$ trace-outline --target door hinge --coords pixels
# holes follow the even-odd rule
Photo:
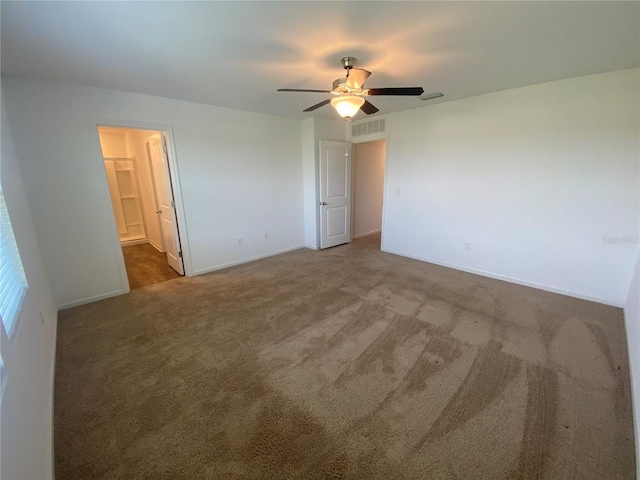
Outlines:
[[[167,145],[163,143],[162,145],[163,151],[166,155],[167,151]]]
[[[171,207],[174,208],[175,208],[175,201],[171,201]]]
[[[179,250],[178,255],[181,259],[183,256],[183,255],[182,251],[180,251]]]

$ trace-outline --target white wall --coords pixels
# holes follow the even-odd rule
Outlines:
[[[304,220],[304,246],[308,248],[317,249],[319,246],[317,242],[317,209],[318,204],[316,200],[317,196],[317,184],[316,147],[315,137],[314,118],[309,118],[301,121],[301,140],[303,171]]]
[[[128,156],[127,147],[125,140],[124,133],[118,132],[100,131],[98,134],[100,139],[100,143],[103,157],[124,158]]]
[[[638,68],[535,85],[397,113],[387,117],[388,157],[383,250],[404,255],[619,306],[625,303],[638,245],[605,245],[603,237],[622,237],[639,235],[639,73]],[[471,243],[471,251],[465,251],[464,243]]]
[[[339,118],[332,120],[316,118],[310,118],[302,121],[301,133],[302,143],[303,182],[304,194],[304,247],[318,249],[320,245],[319,187],[319,161],[320,157],[319,140],[346,141],[347,129],[347,123]]]
[[[386,143],[385,139],[371,142],[353,144],[354,175],[353,202],[353,236],[357,237],[381,231],[384,182]]]
[[[8,114],[13,126],[16,150],[23,162],[23,177],[46,268],[56,278],[52,285],[55,302],[62,307],[123,293],[122,263],[96,128],[107,119],[125,125],[152,128],[172,126],[178,165],[176,175],[182,187],[179,201],[185,208],[179,212],[186,272],[196,274],[302,246],[303,242],[303,202],[300,121],[144,95],[83,86],[18,78],[5,78],[4,83]],[[235,244],[238,236],[244,238],[242,247]]]
[[[638,445],[638,440],[640,436],[640,427],[639,423],[640,409],[640,255],[636,263],[624,310],[631,377],[634,416],[636,439],[636,457],[637,477],[640,478],[640,449]]]
[[[0,476],[4,479],[44,479],[53,477],[53,446],[52,442],[53,384],[57,314],[47,278],[26,197],[3,100],[1,123],[1,157],[0,174],[3,191],[29,287],[21,315],[11,341],[1,327],[1,354],[6,366],[7,380],[1,404],[1,469]]]

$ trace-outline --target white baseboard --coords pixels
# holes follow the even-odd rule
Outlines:
[[[264,254],[237,261],[231,262],[213,267],[199,270],[193,271],[193,276],[201,275],[204,274],[239,265],[281,254],[300,249],[305,247],[302,245],[296,246],[280,250]]]
[[[431,259],[409,255],[399,252],[382,248],[381,250],[385,252],[437,265],[465,272],[508,282],[541,290],[581,299],[619,308],[623,307],[622,304],[609,300],[573,292],[550,286],[495,273],[478,269],[466,267],[446,262],[442,262]]]
[[[151,245],[155,248],[161,253],[165,253],[159,245],[158,245],[150,239],[149,238],[148,243]]]
[[[150,243],[150,242],[147,238],[143,238],[141,239],[129,240],[120,242],[122,247],[129,246],[140,244]]]
[[[377,234],[381,232],[381,230],[377,229],[379,230],[376,230],[360,234],[354,236],[353,239],[356,239],[372,235]]]
[[[80,299],[73,301],[64,303],[57,306],[58,311],[94,302],[128,293],[130,292],[124,289],[119,289],[110,292]]]

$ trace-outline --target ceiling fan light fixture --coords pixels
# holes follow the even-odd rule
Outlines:
[[[351,118],[355,116],[365,102],[364,98],[360,96],[350,95],[352,96],[342,96],[332,99],[330,103],[335,109],[341,117],[347,119]]]

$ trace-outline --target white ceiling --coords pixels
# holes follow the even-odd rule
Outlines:
[[[640,2],[363,2],[1,2],[2,74],[62,81],[148,94],[294,118],[314,116],[337,118],[330,105],[308,114],[301,110],[328,97],[321,94],[276,92],[277,88],[330,89],[333,80],[343,75],[340,57],[357,56],[359,66],[372,71],[367,87],[422,86],[426,92],[441,91],[446,96],[429,104],[564,78],[635,67],[640,65]],[[368,98],[384,113],[425,106],[427,102],[405,97],[372,97]]]

